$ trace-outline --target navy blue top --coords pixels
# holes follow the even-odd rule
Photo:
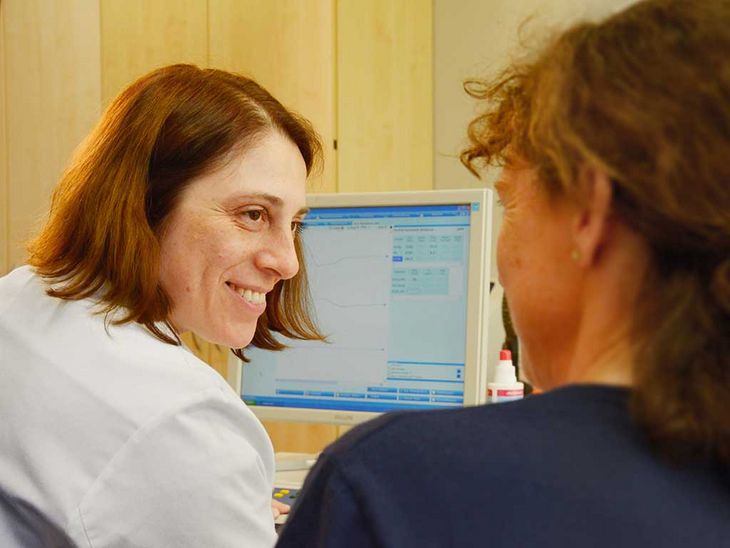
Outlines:
[[[278,547],[362,547],[366,546],[419,547],[517,546],[614,548],[630,546],[693,547],[730,547],[730,474],[726,468],[699,464],[680,468],[666,464],[652,454],[628,413],[628,389],[577,384],[519,401],[457,410],[391,413],[356,428],[325,450],[305,482],[303,492],[280,536]]]

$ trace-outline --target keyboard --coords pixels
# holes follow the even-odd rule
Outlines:
[[[275,487],[272,493],[272,497],[276,500],[288,505],[292,507],[299,493],[300,489],[285,487]],[[285,523],[288,517],[288,514],[282,514],[277,518],[275,520],[275,524],[278,532],[281,525]]]
[[[283,487],[275,487],[273,490],[272,497],[276,500],[285,504],[292,506],[300,490],[299,489]]]

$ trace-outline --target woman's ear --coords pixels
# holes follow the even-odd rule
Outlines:
[[[594,265],[599,259],[610,232],[612,198],[613,198],[612,184],[606,173],[595,168],[586,167],[580,170],[579,181],[580,195],[573,230],[574,251],[572,257],[579,266],[586,267]]]

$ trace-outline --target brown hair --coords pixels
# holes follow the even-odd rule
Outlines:
[[[164,343],[181,344],[168,319],[173,304],[159,283],[160,251],[158,237],[165,220],[183,189],[195,178],[221,167],[232,149],[248,147],[267,131],[278,130],[298,147],[309,174],[322,155],[319,139],[308,122],[287,110],[256,82],[236,74],[214,69],[200,69],[191,65],[175,65],[152,71],[129,86],[112,103],[76,155],[53,194],[49,220],[35,240],[29,244],[31,266],[53,285],[47,294],[70,301],[95,296],[108,319],[115,312],[112,323],[140,322]],[[308,313],[309,296],[301,245],[297,235],[294,245],[301,267],[295,278],[279,282],[268,296],[266,314],[259,320],[252,344],[262,348],[279,350],[284,347],[272,336],[272,330],[298,339],[322,339]],[[241,349],[233,352],[243,359]]]
[[[675,460],[711,457],[730,464],[730,231],[730,0],[651,0],[640,3],[597,24],[580,23],[556,38],[533,60],[517,62],[493,82],[467,81],[466,90],[485,104],[485,111],[469,125],[470,147],[462,153],[462,160],[474,173],[480,164],[504,165],[511,150],[532,164],[550,195],[577,196],[575,185],[579,170],[588,165],[607,173],[613,183],[613,208],[617,217],[645,239],[651,250],[653,265],[633,321],[638,350],[631,410],[659,452]]]

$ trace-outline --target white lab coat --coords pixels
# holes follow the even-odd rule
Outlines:
[[[28,267],[20,267],[0,280],[0,482],[8,491],[36,505],[83,547],[253,547],[273,545],[276,539],[270,505],[275,463],[271,443],[261,424],[220,376],[186,349],[161,342],[138,324],[105,327],[104,316],[93,313],[94,303],[89,300],[70,302],[46,296],[42,280]]]

